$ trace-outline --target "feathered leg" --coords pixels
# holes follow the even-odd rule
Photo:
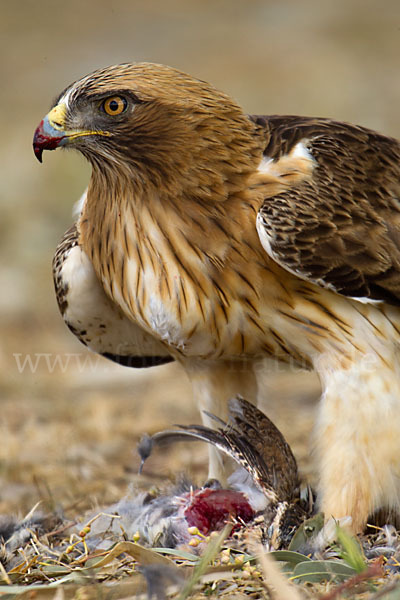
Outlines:
[[[185,367],[191,379],[194,397],[200,410],[203,424],[208,427],[215,428],[216,422],[202,411],[206,411],[215,415],[226,421],[228,420],[228,400],[239,394],[245,396],[247,400],[255,404],[257,403],[257,384],[252,362],[244,361],[201,361],[197,360],[192,362],[185,361]],[[226,482],[227,475],[220,452],[214,446],[209,446],[209,478],[216,478],[222,483]]]
[[[395,368],[388,368],[387,364],[382,361],[369,367],[360,363],[353,364],[351,368],[332,372],[325,380],[325,391],[322,398],[319,415],[316,426],[316,441],[319,459],[319,471],[321,475],[319,488],[319,502],[327,520],[332,517],[337,519],[348,515],[352,516],[352,528],[355,533],[362,532],[367,522],[368,516],[377,509],[384,506],[399,511],[400,455],[400,391],[399,378]]]

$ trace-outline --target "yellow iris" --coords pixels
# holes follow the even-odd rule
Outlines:
[[[127,108],[127,103],[126,99],[120,96],[113,96],[108,98],[103,102],[102,107],[106,114],[111,116],[115,116],[120,114]]]

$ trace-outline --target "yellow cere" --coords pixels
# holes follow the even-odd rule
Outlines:
[[[66,104],[62,103],[55,106],[48,114],[48,118],[50,125],[54,128],[58,130],[63,130],[65,122],[66,108]]]
[[[72,140],[77,138],[82,137],[93,135],[98,135],[107,137],[111,135],[109,132],[100,130],[73,130],[69,131],[65,129],[65,119],[67,108],[65,103],[60,103],[53,108],[48,114],[47,117],[50,125],[55,129],[62,132],[68,140]],[[125,107],[125,103],[123,106]]]

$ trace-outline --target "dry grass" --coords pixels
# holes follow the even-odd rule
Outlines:
[[[189,546],[178,549],[153,549],[144,547],[137,538],[127,540],[123,528],[109,526],[120,517],[98,512],[89,518],[71,521],[54,517],[41,520],[42,534],[36,533],[39,520],[29,528],[29,540],[19,545],[12,554],[2,555],[7,568],[0,563],[0,596],[10,598],[54,598],[56,593],[62,598],[95,597],[121,599],[147,593],[149,598],[183,600],[187,598],[270,598],[274,600],[299,600],[303,598],[315,598],[321,600],[337,600],[342,598],[395,600],[400,592],[399,553],[387,562],[383,557],[366,561],[360,547],[347,538],[323,560],[311,559],[294,552],[278,551],[268,555],[252,535],[246,550],[239,550],[229,537],[231,526],[203,541],[200,552]],[[368,539],[363,538],[363,546],[368,545]],[[200,540],[195,534],[193,540]]]

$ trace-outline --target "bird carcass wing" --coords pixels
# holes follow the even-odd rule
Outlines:
[[[205,426],[195,425],[186,426],[180,425],[178,430],[169,430],[156,433],[151,437],[147,435],[143,436],[138,446],[138,451],[141,458],[141,471],[145,461],[150,455],[154,447],[180,441],[203,441],[213,445],[231,458],[249,474],[258,488],[263,492],[270,501],[289,501],[293,498],[298,482],[297,464],[289,446],[281,433],[264,413],[243,398],[238,396],[229,400],[229,421],[225,422],[217,417],[208,413],[219,427],[215,430]]]
[[[269,255],[281,266],[299,277],[346,296],[367,300],[384,300],[396,304],[400,304],[400,142],[363,128],[328,120],[296,117],[262,117],[255,120],[265,126],[268,140],[261,169],[265,173],[272,172],[282,180],[282,186],[278,194],[266,196],[257,217],[257,228],[262,245]],[[285,185],[285,179],[289,179],[288,162],[283,159],[291,154],[309,160],[309,175],[298,179],[293,185]],[[296,168],[292,160],[291,169]]]

